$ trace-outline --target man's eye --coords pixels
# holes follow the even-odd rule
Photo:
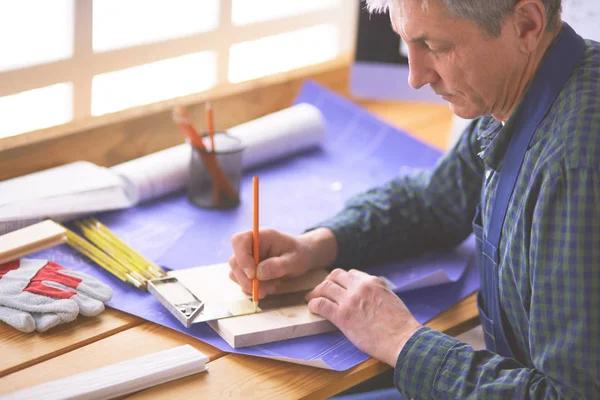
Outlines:
[[[438,54],[443,53],[449,50],[448,49],[447,47],[429,47],[428,45],[428,49],[431,53]]]

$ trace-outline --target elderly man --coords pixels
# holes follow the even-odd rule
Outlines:
[[[296,238],[273,230],[261,230],[261,263],[256,267],[251,256],[251,233],[239,233],[232,238],[231,277],[249,292],[255,272],[261,281],[261,296],[277,292],[278,281],[318,267],[338,268],[308,295],[310,310],[331,320],[360,349],[395,368],[394,385],[404,396],[415,398],[600,398],[600,45],[577,35],[560,17],[561,0],[368,0],[370,11],[389,9],[393,27],[408,45],[411,87],[418,88],[428,84],[445,99],[456,116],[477,118],[431,172],[402,177],[351,199],[339,214]],[[456,339],[420,325],[403,304],[378,278],[350,268],[457,244],[474,231],[477,237],[481,286],[478,301],[487,349],[478,352]]]

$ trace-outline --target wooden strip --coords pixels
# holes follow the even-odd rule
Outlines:
[[[0,324],[0,342],[2,346],[2,357],[0,357],[0,377],[23,369],[68,352],[93,342],[140,324],[144,320],[112,309],[108,309],[97,317],[86,317],[80,316],[71,323],[60,325],[46,332],[22,333],[4,324]]]
[[[195,398],[200,392],[203,398],[211,399],[230,398],[259,399],[279,399],[326,398],[386,370],[388,366],[371,359],[345,372],[338,372],[277,361],[269,359],[236,355],[231,354],[209,364],[209,373],[183,379],[155,387],[130,397],[135,400],[165,398],[170,400]]]
[[[143,324],[107,337],[68,352],[20,371],[15,372],[0,379],[0,395],[9,393],[29,387],[120,362],[164,350],[188,344],[205,354],[211,360],[218,359],[225,354],[217,349],[182,333],[151,323]]]
[[[38,223],[0,236],[0,264],[17,259],[26,255],[58,245],[66,241],[65,230],[63,227],[51,220],[46,220]]]
[[[258,345],[278,341],[334,331],[338,329],[330,321],[309,311],[307,305],[303,304],[263,312],[208,322],[209,326],[234,348],[239,348]]]
[[[6,400],[21,400],[38,399],[51,400],[78,399],[99,400],[116,397],[135,392],[157,385],[206,371],[208,357],[188,344],[177,347],[149,354],[73,375],[7,394]]]

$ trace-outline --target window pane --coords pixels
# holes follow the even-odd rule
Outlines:
[[[70,58],[73,53],[73,0],[20,0],[18,1],[0,1],[0,71],[3,71]]]
[[[213,30],[218,26],[218,18],[219,0],[117,0],[93,0],[93,51],[99,52],[187,36],[201,32]]]
[[[155,102],[206,90],[216,84],[216,54],[211,51],[205,51],[151,63],[122,70],[102,74],[94,76],[92,80],[92,115],[100,115],[136,106]]]
[[[21,133],[62,124],[68,122],[72,119],[72,83],[60,83],[54,85],[6,96],[0,98],[0,138],[11,136]]]
[[[305,66],[322,62],[335,57],[339,51],[338,28],[332,25],[320,25],[313,27],[232,45],[230,49],[229,68],[229,80],[234,83],[248,80]]]
[[[308,0],[296,1],[274,0],[233,0],[232,5],[232,23],[235,25],[244,25],[281,18],[334,7],[338,5],[339,0]]]

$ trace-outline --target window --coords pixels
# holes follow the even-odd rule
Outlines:
[[[0,2],[0,64],[0,138],[63,124],[72,120],[101,115],[258,78],[326,61],[353,49],[356,0],[20,0]]]

